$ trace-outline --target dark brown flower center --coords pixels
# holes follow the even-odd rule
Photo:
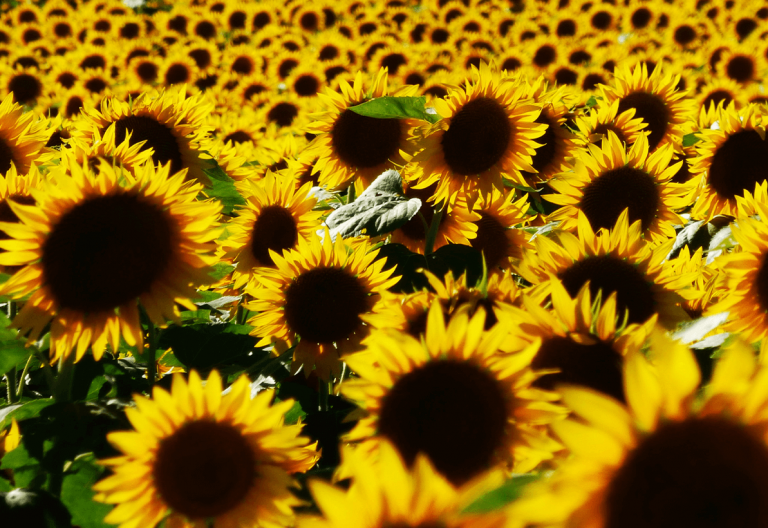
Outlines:
[[[763,256],[761,265],[754,283],[754,287],[763,310],[768,311],[768,259]]]
[[[183,83],[189,82],[191,77],[191,73],[189,69],[186,65],[177,63],[172,65],[166,70],[165,77],[165,82],[167,85]]]
[[[83,84],[85,88],[92,93],[99,94],[107,88],[107,83],[103,79],[98,77],[95,77],[88,80]]]
[[[630,108],[634,108],[636,112],[634,117],[642,119],[648,126],[649,133],[648,138],[649,147],[650,151],[654,151],[663,138],[670,124],[671,114],[664,101],[660,96],[646,92],[634,92],[627,95],[620,100],[617,115],[619,115]]]
[[[177,227],[163,210],[140,196],[124,193],[94,197],[76,205],[58,220],[42,246],[42,263],[44,280],[60,307],[88,313],[112,310],[150,291],[151,285],[163,275],[173,257]]]
[[[567,337],[555,336],[544,340],[531,366],[535,370],[552,369],[560,369],[560,373],[543,375],[533,385],[542,389],[553,390],[561,383],[582,385],[604,393],[620,401],[625,402],[622,372],[622,356],[608,343],[598,340],[593,344],[580,344]]]
[[[274,262],[268,250],[272,250],[281,255],[283,250],[291,248],[296,244],[298,236],[296,221],[288,210],[280,205],[269,205],[261,210],[254,223],[251,238],[251,253],[262,266],[273,266]]]
[[[704,100],[701,106],[706,110],[713,106],[717,108],[722,101],[724,108],[734,99],[733,95],[726,89],[719,89],[711,92]]]
[[[10,168],[12,163],[16,165],[17,169],[21,169],[15,159],[13,149],[7,144],[6,140],[0,138],[0,174],[5,175]]]
[[[78,115],[81,111],[84,105],[84,101],[81,97],[77,95],[72,95],[67,101],[65,105],[65,116],[69,118]]]
[[[532,157],[532,166],[539,172],[546,170],[555,158],[557,149],[555,124],[543,111],[536,120],[537,123],[546,125],[546,130],[543,136],[536,139],[536,142],[542,146],[536,148],[535,153]],[[536,178],[537,174],[522,171],[526,178]]]
[[[610,170],[598,176],[584,188],[579,207],[587,217],[592,227],[595,231],[601,228],[613,228],[621,213],[628,208],[630,223],[640,219],[643,230],[649,229],[655,218],[660,204],[660,195],[654,178],[642,170],[628,166],[619,168]]]
[[[768,526],[768,450],[758,436],[751,434],[745,426],[734,423],[724,418],[714,416],[666,423],[642,441],[627,457],[609,484],[606,499],[605,528],[677,528],[685,526],[703,528],[740,528]]]
[[[239,144],[248,142],[253,141],[250,135],[246,132],[242,130],[238,130],[225,136],[224,141],[226,143],[231,141],[235,144]]]
[[[385,163],[397,154],[401,138],[402,126],[399,119],[381,119],[360,115],[347,108],[339,116],[336,120],[331,131],[333,149],[341,160],[348,165],[357,168],[371,168]]]
[[[275,122],[279,127],[290,126],[293,121],[298,114],[298,108],[293,104],[286,102],[280,102],[272,107],[267,114],[267,119],[272,122]]]
[[[299,76],[294,83],[294,89],[297,94],[301,96],[310,97],[316,95],[320,88],[320,81],[313,75],[308,74]]]
[[[484,254],[487,267],[490,270],[502,264],[504,258],[509,254],[510,244],[507,235],[507,227],[502,224],[497,218],[484,212],[480,212],[481,219],[475,223],[479,227],[475,238],[470,240],[470,245]]]
[[[557,52],[554,46],[547,44],[538,48],[535,53],[533,59],[533,63],[540,68],[544,68],[555,62],[557,58]]]
[[[176,138],[170,128],[149,116],[129,116],[115,121],[115,140],[118,145],[126,139],[126,130],[131,132],[130,144],[133,145],[142,141],[146,141],[141,150],[153,148],[154,152],[152,156],[154,162],[160,164],[171,163],[171,173],[173,174],[183,169],[182,155]]]
[[[142,81],[147,82],[152,82],[156,80],[158,76],[159,71],[158,66],[154,63],[149,61],[145,61],[140,63],[136,68],[136,73]]]
[[[738,82],[744,83],[750,81],[754,77],[755,71],[755,65],[751,57],[743,56],[736,56],[729,60],[725,70],[728,77]]]
[[[160,442],[153,469],[153,478],[158,492],[165,503],[177,512],[191,518],[210,518],[229,512],[246,497],[257,476],[256,467],[257,462],[252,448],[242,432],[231,425],[219,422],[198,420],[187,423],[171,435]]]
[[[33,103],[42,93],[42,83],[33,75],[22,73],[13,76],[8,83],[8,91],[13,93],[15,102],[23,105]]]
[[[309,270],[299,275],[287,288],[285,294],[285,317],[289,327],[304,340],[317,343],[326,343],[337,342],[350,337],[361,324],[360,315],[369,310],[368,293],[364,284],[357,278],[344,269],[335,267],[323,267]]]
[[[738,196],[743,196],[744,190],[753,191],[756,184],[768,179],[768,142],[762,139],[756,131],[743,129],[733,134],[715,151],[708,173],[708,183],[717,194],[723,198],[732,199]]]
[[[686,46],[695,40],[697,36],[696,30],[692,27],[688,25],[682,25],[675,30],[673,39],[674,38],[675,42],[682,46]]]
[[[501,160],[508,147],[513,134],[512,126],[504,108],[499,102],[491,98],[481,97],[468,102],[451,118],[449,128],[445,131],[441,142],[446,164],[454,173],[464,176],[477,175],[489,169]]]
[[[203,48],[191,50],[188,54],[195,62],[200,69],[206,69],[210,65],[212,61],[212,57],[210,51]]]
[[[617,292],[617,314],[622,320],[625,310],[629,310],[628,323],[641,323],[647,320],[655,311],[656,304],[651,284],[636,266],[624,260],[608,255],[587,257],[576,262],[558,274],[570,296],[575,297],[586,282],[590,280],[590,290],[593,299],[601,289],[603,301],[613,292]]]
[[[471,363],[448,360],[433,360],[399,378],[384,398],[379,419],[379,433],[393,442],[408,464],[413,464],[417,453],[423,452],[427,454],[438,471],[444,475],[455,485],[460,485],[488,468],[495,452],[504,442],[507,423],[507,403],[510,397],[490,372]]]

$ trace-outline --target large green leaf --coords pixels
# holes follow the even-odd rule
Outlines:
[[[181,326],[172,325],[161,333],[159,343],[161,349],[173,348],[174,354],[188,369],[194,369],[208,370],[216,366],[233,362],[239,359],[243,359],[251,352],[255,353],[260,350],[254,348],[257,339],[249,334],[253,327],[230,323],[224,324],[196,324]]]
[[[211,186],[205,188],[204,192],[208,197],[215,198],[223,203],[223,214],[230,214],[236,205],[242,205],[246,202],[237,190],[233,179],[228,176],[217,164],[214,168],[205,169],[205,173],[211,182]]]
[[[433,123],[441,118],[436,114],[427,112],[425,105],[427,99],[423,96],[409,97],[382,96],[348,108],[357,114],[370,117],[386,119],[399,118],[412,118],[421,119]]]
[[[23,365],[32,351],[25,347],[24,341],[18,338],[18,334],[16,330],[9,328],[11,322],[4,312],[0,312],[0,375],[3,375],[16,366]]]
[[[94,493],[91,489],[93,485],[99,478],[104,471],[103,467],[97,464],[93,455],[89,454],[81,457],[74,461],[66,471],[63,481],[61,493],[61,500],[68,509],[72,516],[72,523],[83,528],[106,528],[113,525],[105,524],[103,519],[112,509],[111,505],[95,502],[93,500]]]

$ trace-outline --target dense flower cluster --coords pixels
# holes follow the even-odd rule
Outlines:
[[[42,0],[0,3],[0,307],[0,358],[6,398],[0,400],[0,504],[18,512],[19,495],[41,503],[19,525],[148,528],[261,527],[340,528],[768,526],[768,102],[768,5],[761,1],[689,0],[286,0]]]

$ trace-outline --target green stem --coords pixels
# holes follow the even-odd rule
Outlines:
[[[34,348],[34,353],[38,360],[42,364],[47,384],[50,391],[53,395],[55,389],[56,379],[51,366],[46,355]]]
[[[434,213],[429,229],[427,233],[425,247],[425,255],[430,255],[433,251],[436,238],[440,223],[442,219],[443,213],[443,208]]]
[[[151,319],[148,316],[148,342],[149,348],[147,353],[148,357],[146,366],[149,385],[149,394],[151,397],[157,374],[156,362],[157,340],[157,334],[155,326]]]
[[[7,387],[7,398],[8,404],[13,404],[16,400],[16,376],[17,374],[16,367],[13,367],[5,376]]]
[[[71,396],[72,382],[74,377],[75,363],[75,353],[70,353],[64,358],[60,359],[58,366],[58,373],[54,384],[53,397],[59,403],[67,403],[71,401]]]
[[[295,346],[290,348],[277,356],[269,356],[259,361],[244,371],[246,374],[261,374],[264,376],[268,376],[276,371],[282,364],[283,359],[294,352]]]
[[[329,381],[320,380],[318,390],[319,388],[319,411],[328,411],[329,407],[328,402],[329,392],[331,389],[331,385]]]
[[[25,384],[25,380],[29,370],[34,355],[31,353],[28,359],[22,372],[19,382],[17,390],[17,398],[21,401]]]

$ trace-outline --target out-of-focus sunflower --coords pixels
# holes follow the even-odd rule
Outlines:
[[[406,174],[410,184],[422,189],[436,182],[438,187],[433,199],[436,204],[446,204],[450,211],[460,192],[466,193],[471,206],[480,194],[488,195],[494,187],[502,191],[505,179],[521,185],[527,185],[521,171],[537,172],[531,165],[538,138],[544,134],[546,126],[535,122],[542,108],[527,97],[527,91],[521,79],[500,78],[494,68],[483,63],[480,69],[473,69],[472,77],[463,89],[450,89],[448,99],[437,99],[433,101],[436,111],[443,118],[428,129],[416,144],[420,150],[412,159]]]
[[[419,198],[422,204],[418,213],[406,223],[391,233],[391,242],[403,244],[410,250],[416,253],[425,254],[427,234],[435,216],[435,207],[430,201],[437,188],[437,183],[423,189],[418,189],[405,185],[404,195],[409,199],[414,198]],[[481,220],[481,215],[470,210],[464,197],[458,197],[450,214],[443,211],[440,216],[433,247],[433,251],[449,243],[462,244],[469,244],[477,230],[475,223]]]
[[[205,123],[212,127],[214,136],[223,143],[232,143],[238,155],[245,157],[250,161],[254,158],[253,151],[259,146],[264,134],[264,123],[259,122],[257,112],[249,107],[245,106],[240,108],[238,113],[232,112],[227,109],[221,112],[210,114]]]
[[[286,128],[299,129],[311,132],[308,122],[310,118],[308,112],[310,107],[307,103],[305,98],[301,98],[290,92],[286,92],[278,95],[270,94],[271,96],[265,104],[260,109],[263,113],[263,119],[281,128],[286,127]]]
[[[610,85],[602,87],[603,96],[609,104],[617,100],[619,101],[618,115],[631,108],[635,108],[635,116],[646,122],[649,133],[648,143],[651,152],[670,142],[677,148],[682,144],[683,126],[686,122],[694,118],[694,105],[692,99],[688,98],[686,92],[677,89],[678,75],[663,73],[661,65],[657,66],[649,76],[647,66],[643,63],[631,69],[624,65],[618,66],[614,73],[614,77]]]
[[[656,526],[699,526],[703,518],[711,527],[758,526],[768,522],[763,506],[768,500],[768,449],[765,386],[768,370],[757,362],[753,351],[741,341],[727,348],[717,363],[712,379],[701,398],[697,398],[701,376],[694,355],[684,346],[658,333],[651,340],[650,361],[639,353],[631,354],[625,361],[624,373],[627,407],[590,390],[572,387],[561,390],[564,403],[574,411],[575,417],[552,425],[555,433],[573,454],[549,479],[529,486],[508,512],[514,528],[523,526],[592,528]]]
[[[36,68],[25,68],[18,66],[13,69],[5,70],[0,76],[0,93],[4,97],[9,94],[13,94],[14,101],[22,105],[33,106],[38,98],[44,95],[44,86],[45,74]]]
[[[250,181],[239,187],[244,196],[245,205],[237,210],[238,216],[224,226],[228,234],[227,238],[219,241],[219,257],[236,265],[233,275],[234,287],[238,289],[256,277],[256,267],[276,267],[270,252],[280,255],[287,249],[296,249],[299,238],[308,239],[315,237],[320,225],[321,211],[312,211],[317,199],[307,197],[311,184],[306,184],[299,189],[290,178],[279,179],[276,174],[268,173],[264,179],[257,182]]]
[[[121,335],[129,345],[141,348],[143,339],[138,306],[139,301],[153,322],[162,326],[167,319],[181,320],[176,302],[195,307],[188,299],[195,297],[195,286],[211,281],[208,272],[212,264],[216,222],[221,206],[213,201],[204,202],[196,200],[202,186],[184,182],[184,172],[171,176],[167,165],[156,170],[150,162],[134,173],[116,170],[105,163],[100,163],[98,174],[73,162],[67,164],[67,172],[60,166],[40,192],[32,191],[36,206],[9,204],[21,223],[2,223],[2,228],[11,238],[0,242],[6,252],[0,255],[0,265],[24,267],[2,286],[2,292],[18,298],[32,294],[13,322],[22,334],[36,340],[50,321],[52,361],[73,356],[79,361],[90,346],[98,361],[108,344],[117,351]]]
[[[743,101],[741,95],[743,88],[736,81],[719,75],[713,77],[709,77],[708,81],[698,89],[697,99],[699,112],[714,110],[721,105],[725,107],[729,106],[734,101],[737,109],[743,107]]]
[[[768,179],[768,143],[765,136],[765,125],[767,118],[759,105],[750,104],[738,112],[733,103],[727,107],[720,106],[711,116],[717,123],[716,127],[702,123],[698,134],[701,139],[695,146],[697,157],[691,161],[691,172],[701,177],[701,193],[692,210],[692,217],[699,219],[708,219],[719,214],[734,216],[737,208],[737,201],[746,191],[753,192],[756,185]]]
[[[112,474],[94,485],[96,501],[117,505],[105,518],[105,522],[127,528],[134,526],[154,526],[164,518],[167,525],[179,528],[196,528],[212,521],[217,526],[232,526],[242,522],[252,526],[290,526],[294,520],[291,508],[302,503],[289,489],[296,485],[290,474],[309,470],[319,457],[315,445],[300,436],[302,425],[284,425],[285,415],[293,403],[292,399],[270,405],[275,393],[267,389],[252,399],[247,376],[240,376],[224,395],[221,375],[216,371],[211,372],[204,386],[197,371],[192,371],[187,382],[180,373],[174,375],[170,392],[155,387],[152,399],[134,394],[135,407],[125,412],[134,430],[108,433],[107,440],[122,454],[99,462],[111,469]]]
[[[682,218],[674,212],[685,206],[683,197],[689,192],[685,184],[670,183],[679,166],[669,164],[674,153],[673,144],[667,144],[649,155],[647,136],[641,135],[631,147],[627,148],[612,131],[608,131],[608,137],[602,140],[602,148],[590,143],[588,149],[577,152],[572,172],[562,173],[548,182],[559,194],[544,195],[544,199],[563,206],[547,217],[552,221],[561,220],[561,229],[576,230],[579,221],[578,212],[583,213],[595,231],[601,228],[611,228],[624,210],[628,210],[630,222],[640,220],[644,236],[653,241],[662,242],[675,237],[674,225],[684,225]]]
[[[277,270],[263,273],[246,291],[254,300],[245,307],[259,313],[248,321],[254,328],[252,334],[261,338],[260,345],[274,343],[278,350],[284,350],[289,346],[296,345],[291,370],[294,374],[303,366],[307,377],[314,368],[322,379],[339,376],[341,372],[340,356],[357,349],[368,330],[360,316],[370,311],[382,292],[398,281],[399,277],[390,277],[395,269],[383,270],[386,259],[375,260],[379,250],[372,250],[372,244],[363,238],[353,245],[339,237],[334,244],[327,232],[322,241],[318,236],[307,239],[299,238],[296,249],[288,249],[281,255],[270,253]]]
[[[383,441],[380,446],[378,460],[367,459],[352,449],[345,449],[343,455],[350,470],[353,482],[349,490],[343,491],[319,479],[310,481],[310,487],[323,517],[304,515],[297,516],[297,528],[340,528],[352,526],[363,528],[438,526],[449,528],[471,527],[500,528],[504,525],[504,515],[500,513],[468,514],[463,512],[478,496],[504,481],[499,471],[484,475],[483,480],[461,488],[455,487],[437,472],[426,456],[418,454],[410,470],[397,451],[389,442]]]
[[[23,175],[28,173],[34,161],[44,154],[46,143],[49,137],[47,130],[47,121],[39,118],[33,113],[24,113],[24,109],[18,104],[14,102],[13,94],[7,94],[0,104],[0,175],[5,175],[12,166],[16,166],[17,173]]]
[[[367,342],[367,349],[346,358],[350,368],[360,376],[345,382],[341,387],[342,395],[356,403],[365,414],[344,440],[357,445],[356,449],[375,457],[381,441],[391,441],[409,466],[413,465],[417,452],[425,453],[439,472],[455,485],[462,485],[490,469],[499,468],[519,472],[530,471],[560,447],[548,438],[542,426],[559,418],[563,411],[551,402],[553,395],[530,387],[534,377],[526,365],[538,347],[538,343],[517,354],[501,355],[498,348],[509,329],[501,324],[485,331],[485,311],[480,309],[470,318],[468,305],[453,314],[446,324],[439,301],[434,301],[429,311],[424,339],[419,340],[402,332],[385,329],[376,331]],[[350,470],[342,465],[338,471],[343,475]]]
[[[87,141],[79,137],[73,138],[68,145],[72,155],[63,155],[59,164],[66,169],[69,165],[74,164],[81,167],[86,164],[96,173],[101,163],[116,167],[123,167],[134,173],[142,166],[152,159],[153,149],[142,149],[142,144],[132,143],[128,137],[118,144],[114,139],[115,127],[109,127],[102,138],[98,131],[95,134],[93,142]]]
[[[522,298],[523,308],[507,305],[501,307],[499,318],[513,330],[503,345],[517,351],[540,339],[541,345],[531,363],[531,368],[541,375],[532,385],[539,388],[553,390],[563,383],[581,385],[611,396],[620,401],[625,401],[622,376],[623,357],[640,350],[656,324],[656,315],[652,316],[642,324],[627,324],[623,322],[623,315],[617,312],[616,291],[607,296],[593,297],[587,284],[583,285],[577,295],[571,297],[559,279],[554,278],[550,285],[552,304],[551,309],[545,309],[528,296]]]
[[[730,48],[727,52],[723,53],[721,61],[718,63],[717,68],[722,75],[734,81],[743,85],[747,84],[757,79],[762,79],[765,68],[765,63],[760,61],[754,54],[754,48],[747,45],[741,45]]]
[[[386,70],[381,69],[372,80],[364,79],[362,72],[358,72],[352,85],[343,80],[340,84],[341,94],[328,89],[318,95],[325,109],[312,115],[316,120],[303,129],[318,136],[308,147],[308,154],[317,155],[319,159],[314,170],[320,173],[319,182],[331,189],[340,189],[354,182],[362,189],[368,185],[380,174],[389,168],[405,165],[406,161],[400,152],[405,146],[409,132],[419,121],[411,119],[379,119],[358,114],[348,108],[378,97],[389,95]],[[406,86],[391,95],[400,96],[415,95],[417,86]]]
[[[208,133],[209,128],[203,125],[204,116],[212,110],[212,105],[200,95],[186,97],[186,91],[184,87],[171,90],[167,90],[156,96],[149,93],[144,93],[130,103],[111,98],[105,99],[98,110],[85,111],[86,119],[78,123],[75,135],[90,141],[94,132],[99,131],[103,138],[110,125],[115,127],[115,142],[119,145],[126,137],[127,132],[131,132],[131,145],[145,140],[142,149],[153,149],[153,161],[160,164],[170,163],[171,175],[187,168],[187,178],[208,184],[208,179],[203,170],[207,165],[199,149],[199,142]]]
[[[569,295],[575,297],[584,285],[589,281],[592,299],[602,290],[603,300],[617,291],[617,312],[621,318],[628,310],[628,323],[643,323],[656,314],[661,324],[669,328],[689,318],[679,305],[684,298],[695,297],[697,292],[691,289],[691,275],[676,274],[665,260],[673,242],[652,248],[643,240],[641,222],[637,221],[630,225],[625,211],[612,229],[595,233],[583,213],[579,213],[578,236],[568,232],[557,232],[553,239],[542,236],[536,237],[533,242],[535,249],[526,250],[516,271],[535,286],[527,291],[537,299],[543,299],[550,294],[550,278],[553,274],[562,281]]]
[[[225,49],[222,58],[229,71],[235,75],[246,76],[256,73],[263,73],[266,66],[264,55],[259,50],[249,46],[242,45],[240,46],[230,46]]]
[[[4,173],[4,177],[0,179],[0,222],[18,223],[20,219],[11,207],[10,202],[27,205],[33,205],[36,203],[35,199],[32,195],[32,189],[40,189],[43,182],[43,178],[35,165],[32,165],[27,175],[19,175],[14,165],[11,165],[10,169]],[[0,269],[4,273],[12,274],[19,269],[19,267],[9,266],[2,266]],[[10,237],[4,232],[0,232],[0,240],[6,240]]]
[[[133,60],[128,69],[128,75],[136,78],[139,82],[148,84],[155,83],[160,76],[161,66],[161,59],[149,56],[147,57],[141,57]]]
[[[717,303],[709,308],[707,313],[712,314],[729,311],[730,315],[723,329],[730,332],[737,332],[742,338],[751,342],[756,342],[768,335],[768,266],[766,257],[768,256],[768,223],[763,219],[768,219],[768,203],[752,199],[752,208],[758,214],[757,218],[741,217],[732,227],[732,232],[741,249],[720,257],[716,263],[725,273],[727,281],[723,284],[724,292]],[[763,183],[761,193],[756,193],[758,198],[765,198],[765,188]]]
[[[194,84],[199,74],[199,70],[195,61],[187,55],[180,52],[170,54],[160,63],[159,80],[166,87],[178,84]]]
[[[315,98],[326,85],[325,78],[321,71],[319,71],[315,63],[310,65],[301,65],[292,70],[290,75],[285,80],[285,86],[300,97]]]
[[[475,204],[474,211],[481,217],[473,223],[477,226],[477,231],[474,237],[469,240],[469,245],[483,253],[488,270],[493,270],[497,268],[508,268],[510,259],[518,259],[522,257],[522,249],[528,245],[528,235],[521,229],[531,218],[527,213],[530,205],[525,194],[515,202],[513,192],[501,192],[494,188],[491,194],[480,198]]]

